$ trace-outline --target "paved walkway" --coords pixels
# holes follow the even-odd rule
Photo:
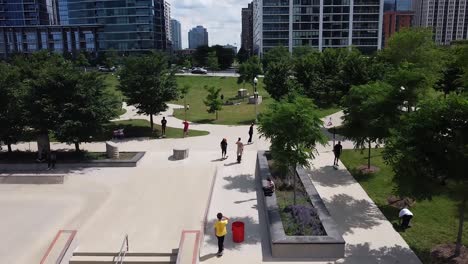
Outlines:
[[[58,229],[78,229],[79,251],[114,251],[118,249],[125,233],[129,234],[132,251],[168,251],[177,247],[182,229],[198,229],[202,224],[211,180],[217,167],[218,174],[208,218],[212,220],[217,212],[221,211],[234,220],[239,219],[247,223],[248,235],[244,244],[234,246],[227,237],[227,253],[220,259],[213,257],[216,245],[212,236],[212,222],[209,222],[202,252],[202,261],[209,263],[259,263],[272,261],[267,244],[267,235],[262,214],[258,214],[254,181],[256,151],[268,149],[268,142],[254,137],[254,144],[246,146],[243,164],[233,164],[235,153],[234,143],[239,135],[246,142],[248,126],[228,126],[192,124],[191,128],[211,132],[208,136],[181,139],[125,140],[118,143],[120,151],[148,151],[137,168],[109,168],[78,170],[69,173],[64,185],[45,186],[25,185],[0,185],[0,207],[4,213],[0,221],[0,233],[4,236],[0,243],[0,263],[37,263]],[[318,174],[312,173],[312,177],[330,210],[332,216],[336,218],[348,243],[347,257],[339,263],[418,263],[405,243],[378,211],[364,191],[345,170],[326,172],[330,160],[330,146],[320,148],[321,154],[314,163]],[[173,108],[180,107],[172,105],[168,111],[155,118],[156,124],[166,115],[169,127],[182,128],[182,121],[172,117]],[[171,161],[172,148],[190,147],[190,159],[183,161]],[[228,152],[231,157],[223,162],[219,160],[220,154],[219,143],[223,137],[228,138]],[[82,144],[83,149],[91,151],[105,151],[105,143]],[[137,114],[133,107],[127,107],[127,112],[121,119],[149,118]],[[73,149],[73,146],[54,142],[52,149]],[[24,143],[14,148],[35,150],[35,144]]]

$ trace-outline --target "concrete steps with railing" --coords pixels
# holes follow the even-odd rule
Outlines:
[[[172,264],[176,263],[177,256],[177,252],[175,251],[171,253],[152,253],[132,252],[128,252],[125,257],[123,261],[117,263],[132,264]],[[116,258],[119,253],[117,252],[75,252],[69,262],[69,264],[116,264]]]

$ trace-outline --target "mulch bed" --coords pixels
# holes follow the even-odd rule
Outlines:
[[[452,256],[454,255],[455,248],[455,244],[442,244],[434,247],[431,251],[431,263],[434,264],[468,264],[468,248],[464,246],[462,247],[460,256],[456,257]]]
[[[379,168],[375,166],[370,166],[370,168],[369,169],[367,165],[361,165],[357,167],[357,169],[360,173],[365,174],[370,174],[380,171],[380,168]]]
[[[392,195],[387,198],[387,201],[390,206],[400,209],[406,207],[404,206],[408,206],[410,207],[414,205],[416,201],[414,199],[407,197],[401,197]]]

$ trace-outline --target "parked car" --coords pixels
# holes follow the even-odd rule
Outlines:
[[[208,73],[207,70],[206,70],[202,68],[196,68],[192,70],[191,73],[194,74],[206,74]]]
[[[113,67],[108,68],[104,66],[99,66],[98,69],[99,72],[114,72],[116,71],[116,67],[112,66]]]

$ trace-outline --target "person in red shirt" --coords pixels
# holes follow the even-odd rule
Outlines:
[[[189,136],[188,135],[189,123],[185,120],[183,123],[184,127],[183,130],[183,137]]]

